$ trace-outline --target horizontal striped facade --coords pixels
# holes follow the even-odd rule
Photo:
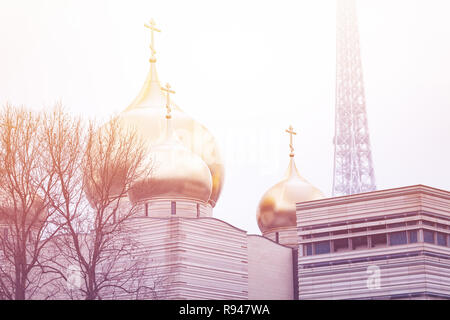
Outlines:
[[[298,244],[298,236],[296,227],[292,227],[283,227],[271,229],[271,230],[263,233],[263,236],[277,243],[293,248],[297,248]]]
[[[182,200],[178,199],[176,200],[159,200],[149,201],[145,203],[138,205],[136,216],[143,216],[161,218],[174,216],[181,217],[188,217],[192,218],[203,217],[212,217],[212,208],[210,204],[187,200]]]
[[[248,293],[247,236],[245,232],[214,218],[201,218],[195,219],[174,217],[169,219],[165,218],[151,218],[143,217],[133,219],[128,222],[130,230],[134,234],[142,249],[150,254],[151,260],[149,267],[153,269],[160,279],[164,279],[157,289],[158,298],[165,299],[247,299]]]
[[[414,186],[302,203],[297,203],[297,229],[299,245],[298,263],[299,299],[450,299],[450,193],[445,191],[418,185]],[[438,236],[445,241],[441,245],[425,243],[424,237],[425,231]],[[404,244],[390,243],[398,234],[405,235]],[[373,286],[374,270],[377,270],[378,286]],[[381,245],[373,241],[381,237],[387,239]],[[334,246],[347,242],[347,247],[342,250]],[[316,251],[325,243],[326,253]],[[416,236],[410,238],[409,232],[413,232]],[[361,239],[365,239],[366,243],[360,244]]]
[[[277,300],[290,300],[295,299],[294,292],[294,286],[297,269],[295,265],[296,261],[293,257],[293,252],[292,248],[285,246],[281,246],[275,242],[261,236],[255,235],[248,235],[248,270],[249,284],[248,282],[249,292],[248,299],[253,300],[264,300],[268,299]]]
[[[425,293],[431,296],[450,298],[450,276],[450,254],[436,254],[436,248],[428,248],[432,246],[417,245],[407,248],[398,248],[394,250],[379,249],[377,253],[359,253],[357,258],[351,258],[348,254],[333,257],[323,258],[316,262],[303,259],[299,267],[299,299],[384,299],[416,296],[420,293]],[[373,266],[379,267],[380,284],[379,288],[371,288],[368,282],[371,274],[369,268]],[[328,260],[325,264],[324,259]]]

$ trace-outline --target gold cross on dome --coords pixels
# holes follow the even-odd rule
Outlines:
[[[289,144],[290,150],[290,156],[293,157],[294,155],[293,139],[293,135],[295,135],[297,134],[294,130],[291,124],[289,127],[290,128],[286,130],[287,134],[288,132],[290,136],[290,146]]]
[[[161,30],[156,28],[155,26],[156,24],[154,20],[155,19],[151,19],[148,25],[146,24],[144,24],[145,27],[151,30],[151,42],[150,47],[152,56],[151,56],[154,60],[156,52],[154,48],[154,32],[161,32]]]
[[[169,83],[167,83],[166,86],[161,88],[162,90],[166,92],[166,96],[167,98],[166,103],[167,113],[167,117],[171,118],[170,117],[171,112],[170,103],[170,94],[174,94],[176,93],[175,91],[171,89],[171,87]]]

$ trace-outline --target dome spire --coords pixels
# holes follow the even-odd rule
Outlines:
[[[151,33],[151,45],[150,43],[151,55],[150,62],[154,63],[156,60],[155,54],[156,54],[154,43],[154,32],[161,32],[161,30],[155,27],[156,24],[153,18],[152,18],[147,26],[147,24],[144,24],[145,27],[149,29],[150,29]]]
[[[302,179],[300,175],[297,170],[294,159],[295,153],[294,155],[293,136],[297,135],[292,126],[291,124],[288,129],[284,131],[286,131],[286,133],[289,133],[290,137],[290,145],[289,143],[290,151],[290,155],[289,153],[290,160],[289,164],[288,169],[285,176],[287,178],[291,178],[296,177]]]
[[[144,108],[160,107],[164,105],[164,95],[161,89],[161,87],[156,69],[156,58],[155,56],[156,52],[154,42],[154,32],[161,32],[161,30],[155,27],[156,23],[152,18],[149,23],[143,25],[150,30],[151,34],[151,40],[150,44],[151,56],[149,60],[150,64],[150,69],[148,73],[147,77],[142,88],[138,95],[125,111],[128,111],[133,109]]]
[[[294,153],[293,140],[293,135],[295,135],[297,134],[294,130],[292,126],[291,124],[286,131],[290,136],[290,145],[289,143],[290,151],[290,155],[289,155],[291,158],[294,157]]]
[[[172,118],[171,113],[170,100],[170,96],[171,94],[175,94],[175,91],[171,89],[170,83],[166,83],[166,86],[162,88],[161,89],[166,92],[166,118],[167,122],[166,129],[166,139],[168,139],[172,138],[173,134],[173,130],[171,118]]]
[[[161,89],[166,92],[166,105],[167,113],[166,118],[169,119],[171,118],[170,98],[170,94],[174,94],[176,93],[175,91],[171,89],[171,87],[169,83],[166,83],[166,86],[162,88]]]

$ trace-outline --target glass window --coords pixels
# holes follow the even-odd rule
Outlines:
[[[389,233],[389,245],[399,245],[406,244],[407,242],[407,238],[406,231],[403,231],[399,232]]]
[[[423,230],[423,234],[424,240],[425,243],[429,243],[434,244],[434,232],[429,230]]]
[[[416,243],[418,242],[417,231],[418,230],[410,230],[409,232],[408,230],[409,236],[409,243]]]
[[[373,226],[368,229],[370,230],[381,230],[386,228],[386,225],[379,225],[377,226]]]
[[[305,245],[306,249],[306,254],[307,256],[311,256],[313,254],[312,249],[312,244],[310,243]]]
[[[389,223],[388,228],[395,228],[402,227],[406,225],[406,223],[402,222],[404,223],[396,223],[390,224]]]
[[[347,249],[349,248],[348,241],[347,237],[346,239],[340,239],[334,240],[333,244],[334,246],[334,252],[335,252]]]
[[[367,228],[354,228],[356,229],[352,229],[351,232],[354,233],[363,232],[367,230]]]
[[[446,246],[447,244],[447,235],[443,233],[438,232],[437,235],[437,244],[442,246]]]
[[[323,254],[330,253],[330,242],[328,241],[323,241],[325,242],[320,242],[314,243],[314,250],[315,254]]]
[[[319,234],[314,234],[313,233],[312,238],[316,238],[325,237],[329,236],[329,233],[317,233]]]
[[[372,247],[380,246],[385,245],[387,245],[387,235],[385,234],[376,234],[371,236],[371,243]]]
[[[360,237],[356,237],[352,238],[352,249],[363,248],[367,248],[367,238],[366,236],[362,236]]]

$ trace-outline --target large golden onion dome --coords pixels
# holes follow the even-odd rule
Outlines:
[[[274,229],[286,227],[296,226],[296,203],[321,199],[325,197],[322,192],[312,185],[299,174],[295,164],[292,143],[292,134],[295,134],[291,127],[287,132],[291,133],[291,149],[289,166],[283,180],[271,187],[263,196],[259,204],[257,211],[257,220],[259,228],[263,234]]]
[[[165,123],[166,94],[161,87],[156,70],[156,58],[154,57],[153,40],[151,42],[152,56],[150,60],[150,69],[146,80],[139,94],[129,107],[119,115],[121,121],[123,125],[133,127],[140,135],[150,150],[154,145],[160,141],[164,133]],[[212,179],[212,190],[207,202],[214,207],[220,195],[224,179],[224,167],[216,140],[210,132],[204,126],[193,119],[185,113],[174,103],[170,101],[170,107],[172,110],[172,122],[174,133],[182,144],[194,154],[198,156],[205,162],[209,169]],[[152,31],[160,31],[154,28],[154,23],[149,27]]]
[[[176,137],[172,127],[172,121],[170,113],[167,116],[165,135],[161,142],[152,147],[149,155],[153,170],[150,178],[134,182],[129,192],[129,198],[133,203],[159,199],[168,199],[173,200],[180,199],[197,201],[205,203],[209,201],[212,189],[212,180],[210,170],[204,161],[197,155],[183,145]]]

